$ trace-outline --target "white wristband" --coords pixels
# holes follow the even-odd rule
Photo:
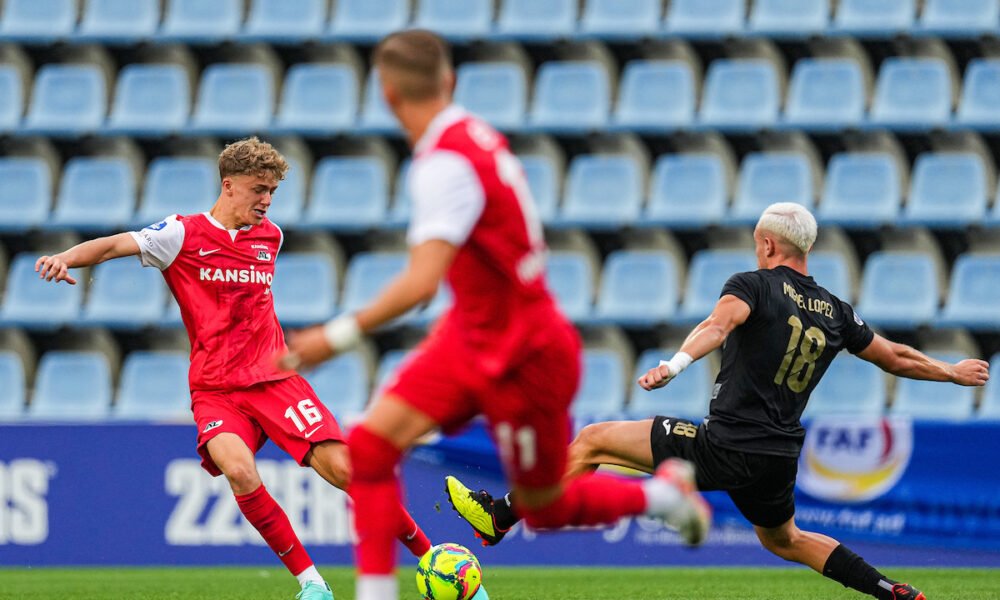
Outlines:
[[[693,362],[693,358],[688,354],[684,352],[678,352],[668,361],[661,360],[658,366],[667,366],[670,372],[669,378],[675,377],[689,366]]]
[[[347,351],[352,349],[361,342],[362,333],[357,321],[353,315],[346,314],[335,318],[327,322],[323,328],[325,336],[332,349],[338,352]]]

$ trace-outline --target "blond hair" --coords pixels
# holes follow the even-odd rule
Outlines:
[[[444,89],[445,76],[451,69],[451,52],[448,43],[438,35],[428,30],[412,29],[392,33],[379,42],[373,53],[373,63],[385,76],[390,77],[402,97],[407,100],[420,101],[431,99],[441,94]]]
[[[786,241],[804,255],[810,251],[816,239],[818,230],[817,223],[813,215],[804,207],[795,203],[783,202],[772,204],[765,209],[760,218],[757,225],[758,229],[771,232]]]
[[[218,162],[221,180],[234,175],[272,176],[276,181],[282,180],[289,168],[287,161],[272,145],[254,136],[228,144],[220,154]]]

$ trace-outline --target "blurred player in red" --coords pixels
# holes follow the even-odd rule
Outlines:
[[[506,140],[490,126],[451,103],[454,78],[448,46],[432,32],[411,30],[388,35],[373,53],[388,106],[398,118],[413,145],[414,159],[407,179],[414,209],[407,235],[411,253],[408,266],[368,307],[292,337],[285,367],[309,366],[354,346],[364,334],[432,299],[446,277],[454,295],[454,305],[408,360],[348,440],[354,471],[350,492],[356,504],[358,600],[383,600],[397,598],[393,536],[405,517],[396,470],[402,455],[421,435],[438,428],[448,433],[481,413],[487,417],[507,475],[515,487],[517,507],[533,528],[612,523],[622,516],[643,513],[659,516],[678,527],[689,543],[697,544],[706,536],[710,518],[707,506],[694,489],[692,467],[683,461],[668,461],[655,477],[641,484],[594,473],[563,482],[570,429],[568,410],[580,380],[580,343],[575,329],[558,310],[544,283],[546,249],[543,232],[519,161],[510,153]]]
[[[203,467],[213,476],[226,475],[240,510],[303,587],[296,597],[305,600],[332,599],[332,593],[293,530],[287,516],[265,488],[256,469],[254,455],[269,438],[302,465],[308,465],[334,486],[345,490],[351,477],[350,458],[337,422],[302,376],[276,368],[272,356],[285,349],[284,335],[275,314],[271,288],[276,258],[283,242],[283,232],[266,217],[274,193],[289,167],[285,160],[271,145],[252,137],[227,146],[219,157],[221,192],[210,212],[185,216],[173,215],[138,232],[128,232],[87,241],[59,254],[39,257],[35,269],[48,281],[76,283],[67,269],[90,266],[115,258],[138,255],[143,265],[160,269],[179,306],[192,346],[189,378],[194,419],[199,429],[198,448]],[[406,514],[400,515],[392,535],[400,538],[419,557],[430,547],[427,538]]]

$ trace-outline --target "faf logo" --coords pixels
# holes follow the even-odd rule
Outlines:
[[[912,453],[913,439],[912,423],[908,420],[873,417],[867,419],[849,418],[818,418],[809,426],[804,448],[800,458],[798,484],[801,490],[819,499],[836,502],[863,502],[879,497],[891,489],[901,478],[907,467]]]

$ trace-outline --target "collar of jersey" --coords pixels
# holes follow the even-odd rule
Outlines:
[[[424,133],[414,147],[414,155],[436,143],[438,139],[445,129],[457,122],[467,117],[467,113],[464,108],[456,104],[451,104],[440,112],[432,119]]]
[[[229,230],[222,224],[218,221],[208,212],[201,213],[207,218],[209,222],[215,226],[215,227],[224,231],[237,231],[237,230]],[[240,228],[239,227],[238,231],[249,231],[252,227],[252,225],[246,225]]]

